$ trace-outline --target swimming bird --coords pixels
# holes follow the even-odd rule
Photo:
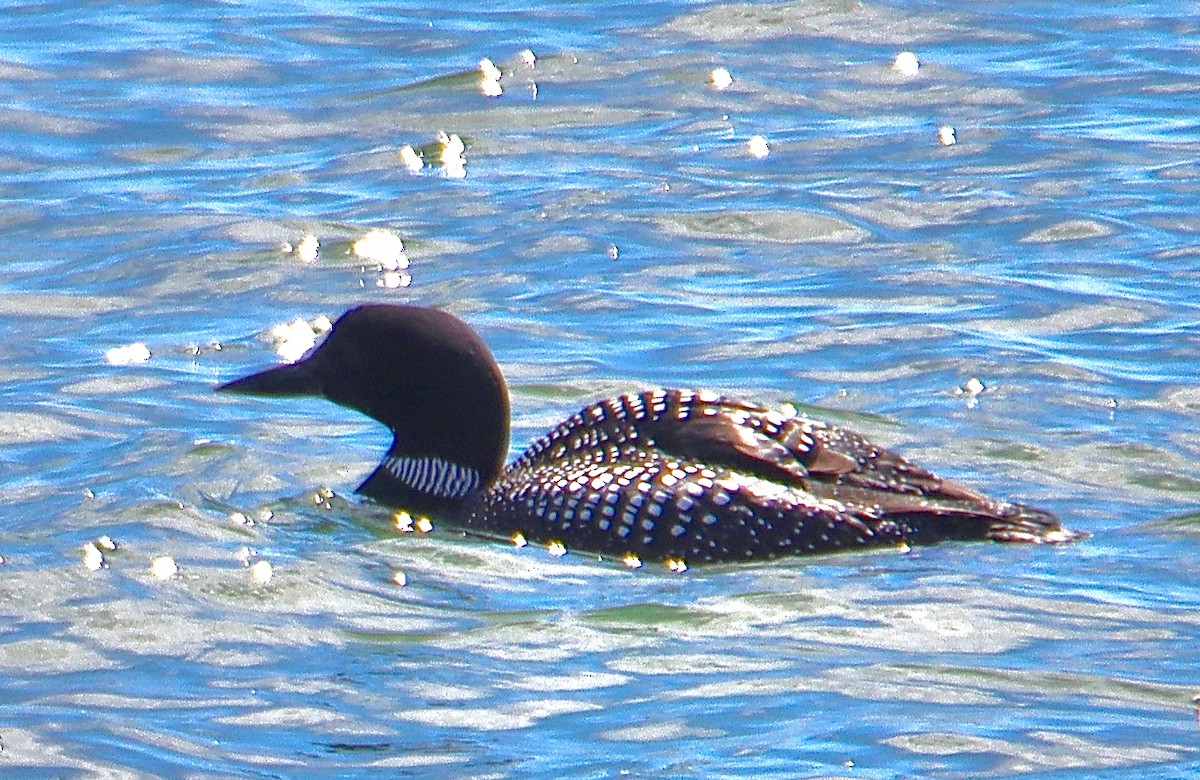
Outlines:
[[[1075,537],[1049,512],[988,497],[971,488],[939,477],[845,428],[711,392],[663,389],[621,395],[589,405],[540,437],[506,467],[511,409],[504,377],[490,350],[469,325],[450,313],[420,306],[373,304],[350,309],[338,319],[326,339],[299,362],[274,367],[219,386],[217,390],[265,396],[320,396],[363,413],[386,425],[395,437],[384,459],[357,491],[382,504],[482,535],[511,538],[631,561],[666,561],[673,569],[700,563],[770,559],[782,556],[959,539],[1058,543]]]

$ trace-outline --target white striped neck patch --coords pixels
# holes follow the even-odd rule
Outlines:
[[[384,459],[382,466],[399,481],[419,492],[443,498],[462,498],[480,486],[480,476],[476,470],[436,457],[406,457],[390,456]]]

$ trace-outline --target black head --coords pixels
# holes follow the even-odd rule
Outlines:
[[[402,496],[392,496],[396,486],[383,484],[407,475],[398,466],[428,458],[476,471],[481,487],[491,483],[501,471],[508,446],[509,408],[505,381],[489,349],[471,328],[452,314],[422,307],[381,304],[369,304],[348,311],[339,318],[325,341],[303,360],[238,379],[216,388],[221,391],[270,396],[320,396],[361,412],[389,426],[396,438],[384,464],[358,489],[389,504],[402,505]]]

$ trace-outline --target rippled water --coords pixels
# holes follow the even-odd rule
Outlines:
[[[46,2],[0,9],[0,323],[0,673],[0,772],[23,777],[304,775],[906,777],[1179,777],[1197,773],[1200,487],[1200,259],[1199,20],[1190,4],[577,3],[536,12],[353,4],[142,3],[124,6]],[[516,447],[587,402],[616,391],[662,385],[705,387],[805,405],[982,489],[1049,507],[1091,539],[1056,550],[970,543],[695,570],[680,576],[454,537],[393,534],[387,513],[351,495],[387,444],[383,431],[333,406],[213,396],[214,384],[278,360],[264,334],[276,324],[338,312],[365,299],[449,307],[481,329],[511,379]],[[413,264],[399,280],[350,256],[349,244],[375,227],[400,234]],[[435,166],[410,174],[398,153],[407,144],[436,155],[439,130],[465,140],[465,179]],[[477,62],[487,55],[503,69],[503,96],[481,95]],[[98,571],[87,568],[83,547],[106,535],[118,545]],[[309,233],[322,241],[315,262],[279,250]],[[107,350],[143,343],[148,361],[111,365]],[[889,67],[906,48],[922,60],[915,77]],[[162,555],[179,564],[176,577],[159,581],[149,568]],[[989,388],[975,399],[953,391],[974,376]],[[718,65],[735,79],[723,92],[708,83]],[[256,561],[272,564],[266,584],[249,574]],[[956,127],[956,145],[938,143],[939,127]],[[749,153],[757,134],[770,154]]]

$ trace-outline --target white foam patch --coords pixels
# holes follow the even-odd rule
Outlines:
[[[387,289],[394,289],[408,287],[412,281],[412,277],[405,273],[393,271],[383,273],[376,281],[376,286]]]
[[[249,567],[251,577],[254,582],[261,585],[265,585],[269,583],[273,576],[273,567],[267,560],[260,560]]]
[[[145,344],[137,342],[128,345],[110,348],[105,353],[105,359],[108,364],[120,366],[137,364],[147,362],[151,357],[151,352]]]
[[[499,82],[502,78],[502,72],[494,63],[490,58],[484,57],[479,61],[479,70],[483,78],[489,80]]]
[[[500,97],[504,91],[502,86],[499,80],[487,78],[480,78],[479,85],[480,92],[486,97]]]
[[[418,173],[424,168],[424,161],[421,155],[412,145],[407,144],[399,149],[399,156],[404,167],[412,173]]]
[[[101,569],[105,566],[105,559],[103,554],[94,542],[87,542],[83,547],[83,561],[85,568],[91,571],[97,571]]]
[[[332,329],[332,323],[322,314],[309,322],[301,318],[274,326],[265,335],[267,340],[278,355],[289,362],[294,362],[315,346],[318,337]]]
[[[379,228],[373,228],[352,244],[351,250],[356,257],[369,262],[378,263],[383,271],[395,271],[409,267],[409,261],[405,253],[402,239],[392,231]]]
[[[444,175],[450,178],[465,178],[466,174],[465,167],[465,144],[458,134],[448,134],[440,130],[436,139],[441,147],[439,159],[443,167],[442,171]]]
[[[915,77],[919,73],[920,63],[916,55],[910,51],[902,51],[896,57],[892,65],[892,70],[900,75],[907,77]]]
[[[176,576],[179,572],[179,568],[174,559],[169,556],[159,556],[152,560],[150,567],[150,571],[151,575],[161,580],[168,580]]]
[[[293,255],[304,262],[313,262],[318,259],[320,250],[320,243],[318,238],[312,234],[306,234],[294,245],[288,242],[284,242],[281,246],[281,251]]]

